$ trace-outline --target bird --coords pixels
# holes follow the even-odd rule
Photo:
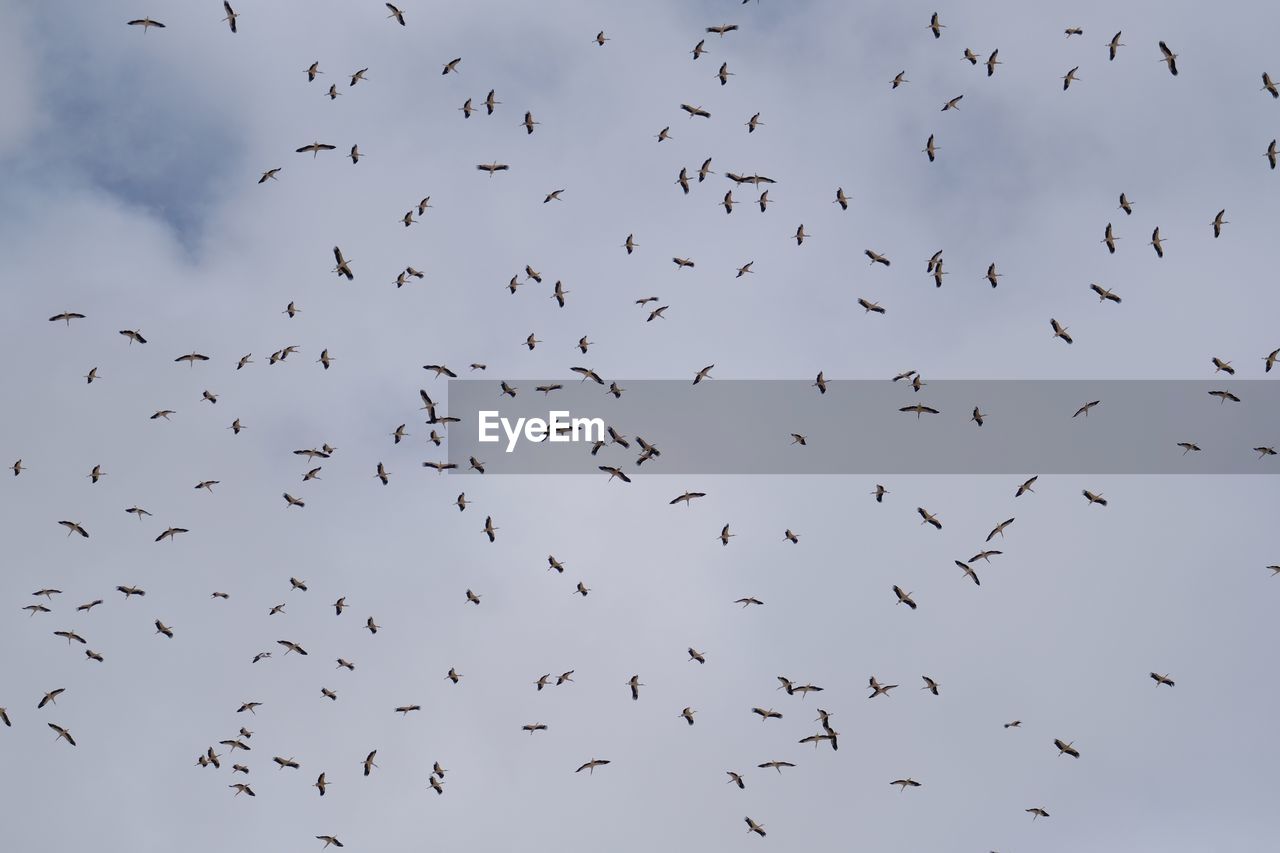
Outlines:
[[[169,527],[153,540],[156,542],[160,542],[167,538],[171,541],[176,541],[177,534],[186,533],[190,531],[188,529],[175,527]]]
[[[901,412],[909,412],[917,414],[917,420],[923,413],[934,414],[940,414],[939,410],[920,404],[916,404],[911,406],[902,407],[898,410]],[[940,529],[940,523],[936,526]]]
[[[1267,72],[1262,72],[1262,78],[1263,84],[1262,91],[1267,91],[1275,99],[1280,99],[1280,89]]]
[[[65,688],[59,688],[45,693],[37,705],[37,709],[40,709],[51,703],[56,705],[56,698],[60,695],[65,692]]]
[[[66,740],[72,747],[77,745],[69,730],[50,721],[47,726],[57,733],[55,740]],[[6,714],[6,725],[8,723]]]
[[[1080,755],[1079,751],[1074,748],[1071,742],[1065,742],[1060,739],[1054,739],[1053,743],[1058,750],[1060,756],[1064,754],[1072,757],[1078,759]]]
[[[889,696],[889,691],[897,687],[897,684],[881,685],[873,675],[869,680],[869,686],[873,692],[868,698],[874,698],[881,695]]]
[[[444,64],[443,67],[442,76],[451,73],[458,73],[457,65],[463,60],[460,56]]]
[[[296,149],[296,153],[313,153],[313,159],[317,156],[320,151],[326,151],[335,150],[336,146],[329,144],[316,141]]]
[[[633,675],[627,683],[630,689],[633,700],[638,700],[639,696],[639,687],[644,686],[644,684],[638,681],[638,675]]]
[[[986,273],[986,277],[992,288],[997,288],[998,278],[1003,276],[996,271],[996,265],[993,261],[989,266]]]
[[[584,769],[587,769],[590,776],[596,767],[607,765],[611,763],[611,760],[597,759],[593,758],[579,766],[575,772],[576,773]]]
[[[976,586],[980,586],[980,580],[970,565],[964,562],[958,560],[954,560],[955,565],[961,568],[965,575],[973,581]]]
[[[958,102],[964,97],[962,96],[957,96],[947,101],[941,109],[941,111],[958,110]]]
[[[978,56],[970,49],[966,47],[964,50],[963,59],[969,61],[971,65],[977,66]]]
[[[876,484],[875,488],[871,494],[875,497],[877,503],[883,503],[883,499],[886,494],[888,494],[888,490],[881,484]]]
[[[1220,372],[1225,372],[1231,375],[1235,375],[1235,369],[1231,367],[1231,363],[1222,360],[1216,357],[1212,357],[1211,360],[1215,367],[1215,373]]]
[[[402,27],[406,25],[403,11],[388,1],[385,5],[391,13],[387,18],[394,18]]]
[[[782,714],[771,709],[765,709],[758,707],[753,707],[752,712],[760,716],[762,721],[774,718],[779,719],[783,718]]]
[[[722,37],[727,33],[738,30],[738,25],[734,24],[725,24],[721,25],[704,28],[707,33],[717,34]]]
[[[1133,206],[1126,193],[1122,192],[1119,198],[1119,209],[1123,210],[1128,215],[1132,215],[1132,208]]]
[[[1277,161],[1280,157],[1280,153],[1277,149],[1277,139],[1272,139],[1264,156],[1268,158],[1269,163],[1272,170],[1276,169]]]
[[[1075,76],[1078,66],[1071,69],[1067,74],[1062,77],[1063,81],[1063,91],[1067,91],[1070,85],[1074,81],[1081,79]]]
[[[1033,815],[1033,821],[1040,817],[1048,817],[1050,816],[1048,812],[1042,808],[1036,807],[1023,810]]]
[[[1116,250],[1115,241],[1122,238],[1115,237],[1113,234],[1113,228],[1111,223],[1108,223],[1104,231],[1104,239],[1101,241],[1107,246],[1109,253],[1114,254]]]
[[[783,767],[794,768],[796,765],[790,762],[778,760],[772,760],[756,765],[760,769],[775,769],[780,776]]]
[[[1184,450],[1183,456],[1192,451],[1200,452],[1201,448],[1193,442],[1179,442],[1176,446],[1182,447]]]
[[[713,378],[709,372],[716,365],[710,364],[698,371],[693,380],[692,384],[696,385],[706,379]]]
[[[917,512],[923,519],[921,523],[923,524],[927,523],[933,525],[936,529],[941,530],[942,526],[941,522],[932,514],[921,507],[917,507]]]
[[[163,29],[166,25],[158,21],[151,19],[148,16],[143,18],[131,20],[126,23],[132,26],[142,26],[144,34],[148,29],[153,27]]]
[[[980,428],[984,424],[986,416],[981,412],[979,407],[975,406],[972,413],[970,421],[975,422]]]
[[[341,250],[338,246],[333,246],[333,253],[336,265],[333,271],[337,273],[340,277],[345,276],[350,281],[354,279],[354,276],[350,266],[350,262],[345,258]]]
[[[682,501],[686,504],[687,507],[690,506],[693,499],[701,498],[706,496],[706,493],[685,491],[684,493],[670,500],[668,505],[674,505]]]
[[[1101,400],[1094,400],[1083,405],[1071,416],[1074,418],[1082,414],[1088,417],[1090,410],[1100,404]]]
[[[363,775],[367,778],[370,774],[372,769],[378,766],[374,762],[377,753],[377,749],[370,751],[362,763],[363,771]]]
[[[1162,675],[1155,672],[1150,672],[1150,678],[1154,680],[1157,687],[1164,685],[1171,687],[1175,686],[1175,682],[1168,677],[1168,675]]]
[[[900,786],[900,791],[905,791],[907,787],[920,787],[922,783],[917,782],[910,778],[900,779],[892,781],[890,784]]]
[[[1212,396],[1219,397],[1220,403],[1224,403],[1229,400],[1233,402],[1241,402],[1241,399],[1232,392],[1224,390],[1215,390],[1207,392]]]
[[[734,76],[733,73],[728,71],[727,61],[720,66],[716,75],[715,75],[719,80],[721,85],[723,86],[727,84],[729,76]]]
[[[928,27],[932,32],[935,39],[940,38],[941,33],[941,29],[946,27],[946,25],[940,23],[938,13],[932,13]]]
[[[496,172],[509,170],[509,165],[495,162],[488,164],[478,164],[476,167],[477,170],[486,171],[491,178]]]
[[[1163,259],[1164,255],[1161,238],[1159,231],[1160,231],[1159,227],[1156,227],[1153,232],[1150,245],[1152,245],[1158,257]]]
[[[1159,41],[1158,45],[1162,55],[1161,61],[1166,63],[1169,71],[1173,76],[1177,76],[1178,72],[1176,62],[1177,55],[1170,50],[1164,41]]]
[[[696,106],[684,103],[679,106],[688,114],[690,118],[695,117],[701,117],[709,119],[711,117],[711,113],[700,106]]]
[[[898,600],[898,604],[906,604],[912,610],[917,609],[918,605],[911,597],[911,593],[905,592],[898,586],[894,584],[893,591]]]
[[[864,253],[870,260],[872,264],[879,263],[888,268],[891,264],[890,259],[870,249],[865,249]]]
[[[905,78],[905,70],[899,72],[893,79],[891,82],[891,89],[895,89],[904,83],[909,83],[910,81]]]
[[[726,771],[727,775],[730,777],[727,783],[730,784],[736,784],[741,789],[745,789],[745,785],[741,775],[733,771]]]
[[[543,201],[544,204],[554,200],[557,201],[561,200],[561,194],[566,190],[562,189],[557,189],[547,194]]]
[[[77,533],[83,538],[90,538],[88,533],[78,522],[66,521],[65,520],[57,522],[68,529],[68,537]],[[15,472],[15,476],[21,469],[21,460],[14,466]]]
[[[161,634],[170,639],[173,639],[174,633],[172,629],[164,624],[161,620],[157,619],[154,622],[156,633]]]
[[[1056,319],[1051,318],[1050,322],[1053,330],[1053,337],[1062,339],[1066,344],[1073,344],[1073,338],[1067,333],[1067,327],[1060,325]]]
[[[65,321],[66,325],[69,326],[72,319],[84,319],[86,315],[76,312],[65,311],[48,318],[50,322]]]
[[[763,825],[757,823],[748,816],[744,818],[749,832],[753,832],[761,837],[765,837],[767,834]]]
[[[701,652],[692,647],[688,649],[689,658],[687,659],[696,661],[700,664],[705,664],[705,655]]]
[[[521,124],[526,129],[527,135],[532,135],[534,128],[533,127],[541,123],[534,120],[530,111],[526,111],[524,118]]]
[[[1073,35],[1082,35],[1084,31],[1080,28],[1076,27],[1070,27],[1065,30],[1065,33],[1068,38]]]
[[[1109,502],[1099,494],[1095,494],[1086,489],[1082,491],[1083,496],[1085,497],[1089,504],[1097,504],[1105,507]]]
[[[1107,45],[1109,49],[1109,61],[1113,61],[1116,57],[1119,47],[1124,46],[1119,40],[1121,36],[1122,32],[1117,32],[1108,43]]]
[[[317,840],[321,840],[325,842],[324,847],[325,849],[331,845],[338,847],[344,847],[343,843],[335,836],[331,835],[320,835],[315,836]]]
[[[1230,223],[1224,219],[1225,209],[1221,209],[1216,215],[1211,224],[1212,224],[1215,239],[1220,236],[1222,225]]]
[[[697,712],[689,707],[685,707],[679,716],[685,719],[688,725],[694,725],[694,716]]]
[[[1003,63],[997,59],[998,48],[991,53],[986,61],[987,75],[988,77],[992,77],[995,70],[995,66]]]
[[[1099,296],[1099,301],[1112,301],[1118,304],[1122,302],[1121,298],[1110,290],[1106,289],[1095,283],[1091,283],[1089,288]]]
[[[985,542],[990,542],[992,538],[998,534],[1003,538],[1004,530],[1016,520],[1013,518],[1009,518],[996,525],[986,538]]]

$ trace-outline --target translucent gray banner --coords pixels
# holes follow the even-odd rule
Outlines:
[[[576,377],[567,380],[451,380],[437,416],[460,419],[447,424],[447,460],[428,460],[427,465],[458,473],[489,474],[610,474],[602,465],[632,477],[647,474],[1275,474],[1280,471],[1280,384],[1266,380],[980,380],[826,380],[824,393],[813,380],[618,380],[616,397],[609,384]]]

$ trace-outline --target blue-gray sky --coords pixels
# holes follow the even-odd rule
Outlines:
[[[489,379],[555,378],[584,362],[607,379],[686,379],[713,362],[717,379],[883,379],[912,368],[928,379],[1211,379],[1216,356],[1253,379],[1280,340],[1271,276],[1279,176],[1262,155],[1280,129],[1280,104],[1260,90],[1280,12],[1263,4],[965,4],[794,2],[443,4],[406,0],[403,29],[374,1],[238,2],[239,34],[227,31],[220,3],[0,3],[0,185],[2,461],[30,469],[3,479],[0,700],[14,726],[0,729],[0,783],[6,849],[319,849],[326,833],[358,852],[421,839],[453,849],[723,849],[736,844],[829,848],[851,838],[874,850],[1268,850],[1279,752],[1268,732],[1279,694],[1269,681],[1278,489],[1273,478],[1049,476],[1015,500],[1019,477],[881,477],[891,494],[875,504],[872,477],[644,477],[627,486],[598,477],[449,477],[420,467],[446,454],[428,443],[417,391],[445,395],[421,364],[487,362]],[[1018,518],[975,588],[951,562],[977,553],[993,524]],[[194,767],[197,755],[248,727],[253,752],[223,755],[223,770]],[[801,746],[819,706],[831,712],[841,750]],[[726,170],[775,177],[766,214]],[[684,196],[674,178],[711,156],[716,174]],[[312,483],[295,448],[337,446]],[[775,691],[778,674],[827,688],[805,700]],[[993,77],[961,59],[964,47],[1003,60]],[[457,110],[493,89],[501,103],[492,117]],[[575,684],[535,691],[535,678],[572,669]],[[353,283],[330,273],[335,243],[353,263]],[[888,698],[865,699],[869,676],[903,686]],[[924,261],[941,248],[948,276],[936,289]],[[62,589],[43,614],[22,611],[44,587]],[[1176,79],[1159,62],[1158,40],[1180,53]],[[103,664],[51,633],[80,632]],[[411,228],[398,221],[426,195],[433,207]],[[441,797],[426,785],[435,759],[448,769]],[[314,159],[293,150],[316,139],[339,147]],[[528,263],[546,280],[506,291]],[[1073,346],[1051,339],[1050,316],[1071,327]],[[708,493],[689,508],[666,503],[687,488]],[[1099,303],[1091,281],[1122,294],[1123,304]],[[893,584],[914,593],[918,611],[894,604]],[[79,746],[56,743],[47,721],[68,727]],[[145,33],[124,22],[148,15],[168,25]],[[1076,742],[1080,760],[1057,756],[1054,737]],[[572,770],[593,756],[613,761],[590,776]],[[512,168],[490,179],[473,166],[496,159]],[[1121,239],[1113,256],[1099,242],[1108,221]],[[1146,243],[1156,225],[1168,242],[1161,260]],[[174,542],[152,542],[170,524],[192,531]],[[91,538],[66,537],[61,519],[82,522]],[[322,800],[309,785],[322,770],[334,786]],[[939,514],[942,531],[921,525],[917,505]],[[798,765],[781,775],[755,766],[773,758]],[[1126,46],[1108,63],[1105,44],[1118,29]],[[376,747],[380,767],[364,779],[359,762]],[[743,815],[766,825],[767,839],[747,836]],[[195,350],[211,360],[190,368],[172,359]],[[925,27],[935,9],[947,27],[936,41]],[[671,308],[647,324],[647,295]],[[148,596],[124,601],[116,584],[142,586]],[[730,187],[740,204],[728,217],[717,204]],[[65,310],[87,315],[69,326],[45,319]],[[1216,241],[1209,223],[1222,207],[1229,223]],[[687,118],[681,102],[705,106],[712,119]],[[902,793],[887,783],[908,775],[924,785]],[[556,279],[571,293],[563,309],[549,295]],[[866,248],[889,255],[892,267],[869,266]],[[635,673],[646,686],[634,703],[624,683]],[[295,757],[302,770],[276,770],[272,756]],[[232,797],[233,781],[249,781],[257,797]],[[920,152],[931,132],[940,148],[934,164]],[[1086,505],[1081,489],[1104,493],[1108,507]],[[487,514],[500,529],[493,545],[480,532]],[[924,674],[942,683],[938,698],[919,689]],[[149,343],[129,345],[119,329],[140,329]],[[847,213],[832,203],[838,185],[853,198]],[[993,260],[1003,276],[995,290],[982,277]],[[426,274],[396,289],[406,264]],[[311,653],[282,657],[282,637]],[[785,715],[762,723],[755,704]],[[868,316],[859,296],[889,309]]]

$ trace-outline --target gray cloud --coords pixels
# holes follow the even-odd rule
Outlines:
[[[2,479],[6,560],[0,699],[15,721],[0,733],[7,846],[33,852],[87,846],[317,849],[325,833],[360,851],[426,832],[443,847],[721,848],[751,815],[790,850],[858,835],[874,849],[1267,849],[1277,751],[1263,735],[1277,696],[1266,680],[1274,479],[1045,476],[1033,497],[1012,498],[1019,477],[886,476],[886,503],[872,501],[873,478],[657,477],[621,489],[603,478],[437,477],[420,464],[445,452],[428,445],[416,389],[445,393],[421,364],[488,362],[487,379],[566,376],[584,333],[603,376],[683,379],[713,361],[723,379],[880,379],[914,367],[928,379],[1210,379],[1215,355],[1254,379],[1274,347],[1277,297],[1269,286],[1275,179],[1264,158],[1278,106],[1257,87],[1272,53],[1270,8],[1077,5],[1066,20],[1012,2],[939,12],[948,27],[935,42],[922,4],[405,4],[409,27],[394,26],[379,3],[242,4],[238,36],[219,23],[220,3],[150,11],[170,26],[143,34],[123,22],[148,10],[114,3],[61,12],[6,3],[0,43],[0,251],[5,259],[0,335],[7,344],[0,450],[30,469]],[[257,798],[231,797],[229,771],[193,766],[197,755],[244,724],[255,731],[248,760]],[[977,588],[951,562],[976,553],[993,523],[1018,516]],[[745,185],[731,217],[717,206],[735,170],[777,178],[766,215]],[[820,706],[833,712],[840,752],[799,746]],[[292,450],[328,442],[339,448],[313,483]],[[709,24],[742,24],[695,63],[687,54]],[[673,180],[710,155],[717,173],[684,197]],[[774,691],[779,673],[827,688],[805,700]],[[991,80],[960,58],[964,46],[1006,61]],[[73,627],[107,658],[100,666],[51,632]],[[457,108],[495,88],[503,105],[464,121]],[[19,611],[44,586],[64,589],[47,615]],[[547,278],[509,295],[504,285],[528,263]],[[532,680],[570,668],[577,684],[536,692]],[[869,703],[862,688],[871,674],[903,687]],[[353,260],[354,283],[330,273],[335,243]],[[672,308],[653,324],[633,301],[652,294]],[[924,262],[941,247],[949,276],[936,290]],[[1157,61],[1160,38],[1181,53],[1176,80]],[[427,194],[434,208],[408,230],[397,220]],[[1050,340],[1049,316],[1071,325],[1074,347]],[[685,488],[709,494],[688,510],[664,503]],[[425,784],[435,759],[449,769],[442,797]],[[293,150],[317,138],[339,148],[313,159]],[[1109,64],[1103,43],[1119,28],[1129,45]],[[1098,243],[1108,220],[1123,238],[1114,257]],[[1077,741],[1080,761],[1055,756],[1053,737]],[[571,771],[591,756],[614,761],[588,778]],[[1123,294],[1121,306],[1098,304],[1092,281]],[[1157,224],[1169,241],[1162,261],[1145,244]],[[92,537],[67,539],[57,519],[80,520]],[[921,528],[916,505],[939,512],[945,529]],[[489,180],[473,166],[496,158],[513,168]],[[48,720],[69,727],[79,746],[54,743]],[[398,290],[392,282],[408,263],[427,274]],[[774,757],[799,765],[783,776],[754,766]],[[169,524],[192,529],[172,544],[151,541]],[[913,592],[919,611],[894,605],[893,584]],[[68,328],[44,319],[66,309],[88,315]],[[280,656],[279,638],[302,642],[309,657]],[[62,685],[57,709],[34,709],[42,692]],[[308,786],[323,769],[335,785],[322,800]],[[1215,242],[1208,223],[1223,206],[1231,223]],[[1082,487],[1107,494],[1107,510],[1084,505]],[[195,349],[212,360],[191,369],[172,360]],[[381,767],[365,780],[358,764],[375,747]],[[886,304],[885,317],[863,315],[858,296]],[[146,587],[147,597],[124,602],[116,583]],[[902,794],[887,783],[906,774],[925,786]],[[885,252],[894,266],[869,268],[863,249]],[[151,342],[130,346],[116,331],[139,327]],[[563,310],[549,296],[557,278],[572,292]],[[276,771],[270,756],[296,756],[303,769]],[[981,276],[993,260],[1005,276],[993,291]],[[1059,77],[1076,64],[1082,81],[1063,94]],[[759,703],[786,716],[763,723],[748,710]],[[688,119],[680,102],[704,105],[713,119]],[[155,514],[141,524],[121,511],[136,502]],[[931,132],[942,149],[932,165],[920,151]],[[918,689],[924,673],[944,685],[937,699]],[[855,199],[846,213],[830,202],[839,185]],[[369,81],[348,89],[344,75],[368,65]],[[542,123],[531,136],[517,126],[526,108]],[[486,514],[502,529],[491,546],[480,531]],[[624,684],[634,672],[647,684],[636,703]],[[1174,690],[1152,686],[1153,668],[1178,680]],[[326,75],[310,85],[301,71],[318,59]],[[270,367],[269,354],[289,344],[301,351]],[[712,75],[725,60],[736,75],[722,88]],[[1114,208],[1122,190],[1136,202],[1131,218]],[[408,701],[425,709],[402,720],[390,709]],[[746,774],[746,791],[724,783],[729,768]],[[372,476],[379,460],[394,473],[385,489]],[[234,710],[247,699],[265,702],[255,718]],[[388,434],[403,421],[412,437],[396,447]],[[99,462],[110,475],[93,486],[83,476]],[[286,510],[283,490],[308,502]]]

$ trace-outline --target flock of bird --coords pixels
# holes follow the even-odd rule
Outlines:
[[[209,745],[191,758],[193,765],[213,774],[226,767],[228,796],[256,798],[263,787],[255,781],[263,762],[255,765],[251,760],[255,754],[267,754],[274,769],[317,773],[311,785],[324,798],[332,777],[369,776],[378,768],[376,748],[339,770],[315,767],[311,761],[293,756],[272,755],[271,747],[257,744],[249,727],[236,721],[271,712],[263,702],[251,699],[229,709],[227,728],[208,733]],[[131,584],[120,584],[111,592],[122,597],[108,605],[103,598],[94,598],[72,608],[59,606],[64,591],[49,586],[32,592],[33,602],[20,608],[32,618],[57,620],[48,633],[81,651],[88,662],[105,666],[110,658],[110,648],[98,644],[99,633],[88,627],[79,627],[97,607],[134,607],[133,599],[145,600],[147,590]],[[192,377],[192,406],[207,407],[211,412],[221,410],[218,393],[200,384],[217,375],[220,381],[251,365],[258,365],[251,354],[184,352],[171,350],[160,355],[183,367],[183,373]],[[43,722],[67,748],[79,745],[74,733],[51,717],[58,711],[58,699],[76,701],[77,689],[74,685],[52,689],[29,702],[40,715],[29,712],[27,697],[0,697],[8,706],[0,708],[0,724],[30,733],[29,727]],[[198,535],[199,519],[172,519],[162,506],[152,507],[164,519],[152,527],[153,512],[140,506],[119,507],[142,524],[147,536],[168,549],[186,535]],[[776,689],[784,692],[787,704],[781,711],[763,705],[743,709],[744,714],[755,714],[765,724],[791,717],[807,706],[802,701],[812,693],[820,700],[825,687],[778,676]],[[748,201],[767,214],[774,179],[763,175],[725,172],[733,186],[725,191],[719,204],[729,216],[744,199],[734,198],[746,188],[759,195]],[[977,566],[1003,554],[987,546],[995,539],[1003,540],[1017,519],[1011,515],[994,525],[978,552],[966,560],[954,560],[962,579],[981,587]],[[448,429],[460,420],[443,413],[444,406],[423,389],[417,393],[426,417],[427,439],[434,448],[441,448],[447,440]],[[1038,732],[1025,748],[1087,761],[1088,745],[1077,747],[1068,732]],[[841,734],[834,728],[841,711],[814,707],[818,729],[798,740],[799,744],[839,751]],[[324,443],[295,449],[291,452],[306,464],[301,475],[302,483],[319,482],[323,464],[338,453],[337,447]],[[572,757],[559,769],[566,773],[627,773],[626,766],[595,754]],[[708,53],[707,40],[728,46],[739,26],[734,23],[704,27],[690,51],[694,63]],[[100,520],[73,518],[50,518],[50,529],[61,526],[67,539],[92,540]],[[688,195],[715,173],[710,156],[696,169],[682,168],[674,181],[681,195]],[[254,665],[273,657],[309,656],[299,638],[281,638],[251,658]],[[492,117],[502,104],[491,88],[482,100],[469,97],[458,108],[464,121],[482,113]],[[966,47],[960,57],[974,66],[984,64],[987,76],[1012,73],[996,49],[984,58]],[[307,581],[289,576],[287,591],[293,597],[287,602],[273,603],[265,609],[265,618],[287,613],[286,607],[295,607],[293,601],[306,601]],[[63,310],[48,317],[49,322],[61,324],[73,334],[92,329],[93,318],[79,311]],[[339,246],[333,246],[331,272],[347,282],[355,282],[360,268]],[[440,796],[447,792],[446,769],[437,759],[421,779],[422,788]],[[137,346],[141,359],[157,347],[138,328],[117,330],[121,345]],[[165,641],[182,642],[182,620],[152,617],[155,635]],[[639,674],[617,675],[618,697],[641,701],[644,684]],[[1179,75],[1178,55],[1162,40],[1150,39],[1155,60],[1165,63],[1170,75]],[[883,702],[893,701],[892,693],[900,684],[883,682],[873,673],[867,679],[868,699]],[[555,675],[549,671],[530,681],[536,691],[573,684],[574,669]],[[1052,818],[1052,803],[1034,802],[1010,803],[1010,809],[1023,812],[1033,821]],[[415,9],[384,3],[390,26],[411,27],[416,23]],[[319,826],[314,834],[317,847],[362,847],[356,839],[341,837]],[[239,14],[230,3],[224,2],[222,23],[235,35],[245,26],[252,26],[252,16]],[[347,74],[345,87],[334,82],[324,93],[332,101],[366,80],[367,67]],[[406,229],[420,222],[433,208],[427,195],[397,219]],[[747,833],[766,838],[766,815],[719,815],[722,821],[743,819]],[[608,386],[609,393],[619,397],[625,390],[615,381],[607,380],[588,367],[571,367],[581,380]],[[915,612],[920,605],[913,591],[894,584],[884,598]],[[522,274],[514,275],[505,286],[513,294],[530,283],[543,284],[543,275],[527,264]],[[366,460],[368,476],[387,487],[396,473],[382,459]],[[309,486],[302,486],[296,495],[287,490],[281,494],[281,511],[305,511]],[[657,297],[646,297],[635,301],[646,313],[645,323],[663,319],[671,304],[655,305]],[[943,695],[943,685],[928,673],[919,673],[917,682],[925,700]],[[495,543],[501,530],[492,514],[485,514],[483,524],[475,520],[475,534]],[[943,253],[939,250],[927,260],[926,272],[940,289],[945,274]],[[29,469],[24,456],[11,464],[10,471],[24,483],[41,476],[39,463]],[[947,25],[936,12],[921,28],[929,30],[921,36],[945,42]],[[779,758],[753,763],[757,769],[779,774],[797,768],[797,763]],[[1175,688],[1172,674],[1153,671],[1135,674],[1135,679],[1150,680],[1154,688]],[[713,120],[713,111],[699,104],[673,103],[689,119]],[[333,144],[317,140],[291,149],[314,158],[338,148]],[[264,360],[268,366],[282,363],[303,351],[299,345],[283,345]],[[531,110],[523,110],[522,120],[512,123],[528,135],[546,132]],[[167,24],[147,16],[126,22],[146,33],[157,29],[156,38],[162,38]],[[1048,318],[1049,338],[1073,345],[1075,338],[1057,318]],[[637,468],[662,454],[656,445],[636,437],[640,456],[634,461]],[[256,179],[268,192],[272,182],[285,180],[286,166],[269,166]],[[490,179],[519,166],[495,160],[474,165]],[[602,31],[583,35],[584,49],[607,50],[612,38]],[[921,506],[914,508],[921,525],[943,530],[941,514]],[[907,775],[882,781],[904,793],[929,783]],[[670,499],[669,504],[691,507],[708,495],[704,492],[685,490]],[[533,737],[542,736],[555,724],[538,720],[512,727]],[[727,783],[746,790],[752,778],[740,768],[726,768]],[[1011,499],[1034,494],[1037,475],[1010,486]],[[889,268],[893,262],[884,252],[867,247],[864,253],[871,267]],[[687,662],[714,667],[714,654],[689,646]],[[1106,251],[1115,254],[1120,238],[1110,221],[1101,230]],[[1091,283],[1088,288],[1104,303],[1121,304],[1121,297],[1098,283]],[[424,277],[424,273],[408,265],[393,279],[397,288]],[[1089,85],[1075,65],[1061,77],[1063,92],[1075,85]],[[546,288],[559,307],[565,308],[570,291],[558,280]],[[465,673],[452,666],[437,677],[465,691]],[[1215,239],[1222,236],[1224,226],[1229,225],[1224,208],[1206,222]],[[406,422],[388,430],[392,448],[415,433]],[[138,416],[165,423],[181,414],[177,409],[159,408]],[[1122,33],[1118,32],[1105,44],[1106,62],[1119,61]],[[884,315],[888,309],[882,303],[860,296],[855,299],[866,314]],[[622,463],[598,466],[610,479],[632,482]],[[730,85],[735,74],[725,60],[711,76],[721,87]],[[938,410],[918,401],[899,410],[917,417],[941,414]],[[299,69],[311,84],[330,71],[316,61]],[[444,363],[423,365],[434,378],[456,378],[459,374]],[[688,705],[670,715],[691,727],[697,725],[697,708]],[[92,486],[113,474],[102,464],[95,464],[84,475]],[[332,702],[338,701],[342,691],[331,682],[317,687],[317,697]],[[931,133],[922,150],[931,164],[944,154]],[[854,199],[841,187],[834,188],[831,202],[845,212]],[[482,606],[482,594],[468,587],[459,597],[460,606]],[[442,64],[442,76],[459,75],[465,58],[455,56]],[[1000,287],[1003,275],[993,260],[982,277],[994,288]],[[1236,374],[1231,362],[1214,355],[1206,357],[1217,373]],[[1091,507],[1108,508],[1108,499],[1101,494],[1085,489],[1082,497]],[[422,711],[420,703],[409,702],[385,709],[403,717]],[[896,382],[904,380],[918,392],[923,384],[919,372],[911,370],[892,378]],[[458,464],[437,458],[420,464],[439,473],[456,469]],[[1148,243],[1159,258],[1165,257],[1161,228],[1156,226]],[[468,518],[481,514],[476,510],[467,512],[471,504],[463,490],[452,504]],[[543,204],[566,203],[567,188],[557,188],[546,192]],[[643,249],[634,233],[626,235],[620,246],[628,256]],[[895,90],[910,83],[906,69],[884,80],[888,86]],[[200,479],[189,487],[217,495],[218,479]],[[1280,361],[1280,347],[1260,357],[1266,374]],[[744,123],[749,134],[768,127],[758,111]],[[1280,91],[1268,73],[1262,73],[1263,92],[1280,99]],[[711,379],[715,363],[695,371],[692,382],[696,385]],[[671,259],[677,271],[695,267],[695,259],[674,254]],[[253,425],[235,417],[226,427],[234,437]],[[758,597],[746,595],[733,602],[745,609],[765,605]],[[323,348],[314,360],[326,371],[337,359]],[[799,247],[811,236],[801,222],[790,236]],[[943,103],[941,112],[961,110],[964,95],[957,95]],[[1274,138],[1264,150],[1271,169],[1276,169],[1277,144]],[[1118,196],[1120,209],[1126,217],[1132,214],[1134,204],[1123,191]],[[1220,402],[1241,402],[1238,396],[1226,389],[1212,392]],[[566,564],[552,555],[547,557],[548,570],[562,575]],[[1002,726],[1006,730],[1021,730],[1021,720],[992,720],[993,726]],[[514,397],[518,388],[505,379],[497,383],[499,393]],[[1190,438],[1170,451],[1199,452],[1202,448]],[[876,484],[871,496],[882,505],[890,491],[882,484]],[[1277,454],[1273,446],[1261,445],[1253,448],[1261,460]],[[342,618],[347,606],[344,595],[331,604],[336,617]],[[630,446],[626,438],[610,427],[610,445]],[[735,535],[726,523],[717,537],[725,547]],[[362,624],[372,637],[381,628],[370,614]],[[571,594],[587,598],[592,590],[580,579]],[[583,335],[575,345],[584,356],[595,342]],[[282,312],[291,320],[303,311],[292,300]],[[826,377],[819,371],[813,384],[821,394],[827,394]],[[336,658],[336,669],[350,672],[356,665],[344,657]],[[88,385],[102,380],[95,365],[83,377]],[[665,126],[655,136],[660,144],[673,138],[670,126]],[[532,333],[520,345],[532,350],[543,342]],[[969,420],[982,427],[986,415],[976,406]],[[486,463],[472,456],[469,468],[483,475]],[[737,268],[737,279],[753,273],[751,260]],[[468,366],[473,374],[484,374],[489,365],[475,361]],[[209,595],[214,602],[231,598],[229,592],[214,589]],[[354,165],[363,157],[357,145],[351,145],[348,156]],[[1087,415],[1101,400],[1085,403],[1073,416]],[[782,539],[798,545],[801,535],[787,528]],[[790,436],[792,444],[806,446],[806,436],[796,432]],[[563,386],[558,383],[537,386],[546,395]],[[1067,27],[1066,38],[1084,36],[1080,28]],[[1273,574],[1280,574],[1280,566],[1269,566]],[[604,441],[592,448],[593,453],[599,451]],[[780,750],[787,740],[776,741]],[[211,373],[225,367],[224,374]]]

